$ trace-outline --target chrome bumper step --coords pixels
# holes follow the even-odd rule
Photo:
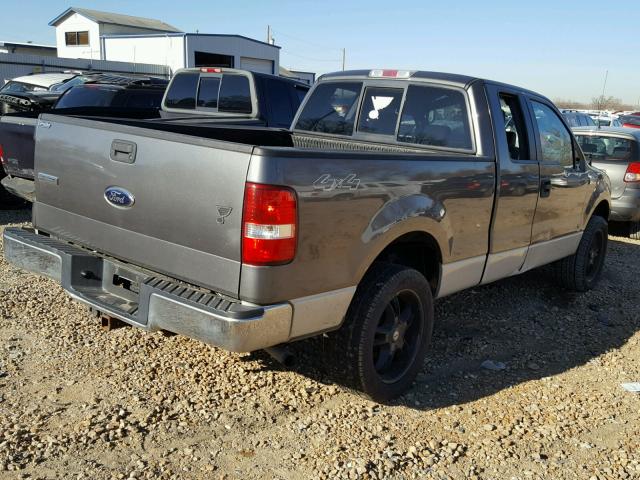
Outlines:
[[[152,331],[162,329],[181,334],[234,351],[251,351],[287,342],[291,330],[292,312],[291,305],[287,303],[265,306],[251,305],[150,272],[143,269],[23,228],[7,228],[4,232],[5,258],[15,266],[50,278],[61,284],[70,296],[104,313],[141,328]]]

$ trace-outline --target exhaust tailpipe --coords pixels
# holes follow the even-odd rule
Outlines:
[[[290,368],[294,366],[296,362],[295,360],[295,356],[291,353],[289,349],[283,346],[276,346],[263,349],[267,353],[275,360],[279,363],[288,368]]]

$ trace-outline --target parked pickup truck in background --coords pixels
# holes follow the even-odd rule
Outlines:
[[[105,116],[127,118],[153,118],[163,116],[156,121],[188,125],[192,124],[264,126],[288,128],[302,100],[309,89],[308,85],[286,78],[240,70],[216,68],[198,68],[177,71],[162,97],[167,81],[155,79],[153,84],[148,83],[153,79],[139,79],[125,78],[119,82],[112,76],[72,88],[55,103],[55,114]],[[29,201],[33,201],[35,193],[33,181],[33,133],[38,114],[15,114],[0,118],[0,145],[5,152],[4,159],[5,172],[10,176],[2,181],[2,185],[10,192]],[[115,85],[95,90],[96,83]],[[117,87],[124,90],[116,95],[109,93]],[[123,85],[128,81],[126,88],[115,86],[119,83]],[[162,90],[154,90],[161,81]],[[153,103],[148,102],[152,95]]]
[[[611,186],[605,173],[589,166],[561,114],[547,98],[521,88],[460,75],[389,70],[339,72],[323,76],[310,91],[289,130],[67,117],[43,114],[36,135],[36,191],[32,228],[6,228],[3,247],[8,262],[59,281],[70,295],[109,316],[150,331],[167,330],[237,352],[267,349],[275,354],[288,342],[328,332],[328,353],[344,369],[344,381],[380,402],[398,395],[410,386],[428,353],[434,320],[433,299],[555,262],[553,270],[565,287],[584,292],[596,285],[605,261]]]
[[[187,123],[192,123],[195,116],[212,123],[218,123],[289,128],[296,112],[310,87],[303,83],[283,77],[229,68],[206,68],[179,69],[169,85],[162,103],[161,117],[172,119],[186,118]]]
[[[150,118],[159,117],[159,109],[168,81],[163,79],[147,77],[135,77],[116,75],[96,74],[91,76],[79,75],[60,85],[68,87],[55,101],[53,112],[60,115],[73,115],[81,113],[85,115],[127,118]],[[0,162],[4,171],[0,178],[0,184],[13,195],[32,202],[35,194],[33,171],[34,165],[35,127],[40,111],[36,109],[29,112],[7,114],[0,117]]]

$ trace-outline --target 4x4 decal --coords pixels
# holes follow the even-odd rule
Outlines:
[[[358,188],[360,184],[360,180],[356,174],[352,173],[343,178],[334,177],[330,174],[322,174],[313,184],[314,188],[326,191],[339,190],[354,190]]]

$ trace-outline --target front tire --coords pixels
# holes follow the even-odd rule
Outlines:
[[[576,253],[559,261],[554,264],[555,275],[558,281],[567,289],[579,292],[584,292],[594,288],[601,275],[606,255],[608,236],[608,222],[603,218],[595,215],[589,221],[584,231]]]
[[[421,273],[414,269],[396,264],[380,263],[374,265],[360,284],[347,313],[344,325],[337,333],[334,345],[337,349],[336,358],[342,360],[348,383],[375,401],[384,402],[400,395],[410,387],[421,368],[431,339],[433,327],[433,302],[429,283]]]

